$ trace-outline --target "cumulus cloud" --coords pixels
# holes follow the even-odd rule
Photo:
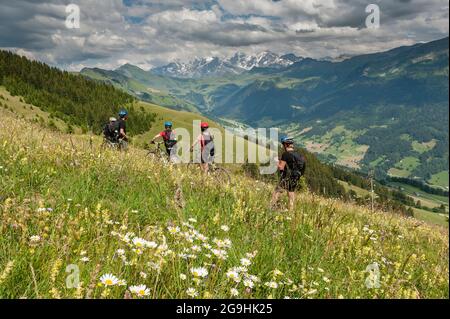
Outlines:
[[[265,50],[281,53],[291,53],[318,58],[326,56],[338,56],[344,54],[359,54],[384,50],[421,41],[428,41],[448,36],[448,0],[373,0],[369,2],[379,4],[381,11],[381,28],[374,30],[365,29],[367,0],[189,0],[46,0],[42,1],[24,0],[0,1],[0,46],[63,68],[74,70],[87,66],[114,68],[126,62],[149,68],[175,60],[186,60],[201,56],[228,56],[237,51],[253,53]],[[81,7],[81,29],[66,29],[65,24],[66,15],[65,8],[71,2]]]

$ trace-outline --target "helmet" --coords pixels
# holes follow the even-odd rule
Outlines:
[[[294,144],[294,140],[291,138],[287,137],[283,137],[282,139],[281,137],[281,144],[285,145],[285,144],[289,145]]]
[[[174,124],[170,121],[166,121],[164,124],[165,127],[172,127],[173,125]]]
[[[123,109],[119,111],[119,116],[120,118],[124,118],[124,117],[128,116],[128,111],[125,109]]]
[[[208,129],[209,128],[209,124],[206,122],[202,122],[201,124],[201,128],[204,129]]]

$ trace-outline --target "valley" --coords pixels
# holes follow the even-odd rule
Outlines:
[[[91,69],[81,70],[83,75],[112,83],[147,101],[162,101],[161,92],[168,98],[166,106],[202,113],[213,119],[225,118],[251,127],[277,127],[296,138],[301,145],[314,152],[325,161],[365,172],[374,169],[378,178],[384,178],[388,175],[419,179],[428,184],[448,190],[448,130],[441,128],[448,127],[448,37],[437,41],[398,48],[385,52],[353,57],[337,62],[298,57],[294,62],[285,65],[274,63],[281,57],[271,55],[273,64],[251,64],[251,68],[234,71],[224,71],[223,65],[229,65],[231,60],[210,59],[146,71],[131,65],[126,65],[114,71]],[[132,89],[134,81],[144,84],[145,88]],[[189,69],[191,73],[180,74],[175,70]],[[174,104],[170,106],[174,100],[181,101]]]

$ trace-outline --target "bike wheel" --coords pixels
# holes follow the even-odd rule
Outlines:
[[[229,173],[226,169],[219,167],[217,167],[212,169],[212,173],[214,177],[217,181],[218,182],[222,184],[227,185],[231,184],[231,177]]]

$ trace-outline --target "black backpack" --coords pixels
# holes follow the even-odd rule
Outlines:
[[[103,132],[104,136],[110,139],[117,139],[119,135],[119,122],[117,121],[113,122],[109,122],[104,125]]]
[[[300,177],[304,175],[306,167],[306,161],[305,157],[301,154],[294,152],[295,153],[290,153],[292,154],[293,162],[293,167],[291,168],[288,167],[288,175],[289,175],[291,179],[300,179]]]

